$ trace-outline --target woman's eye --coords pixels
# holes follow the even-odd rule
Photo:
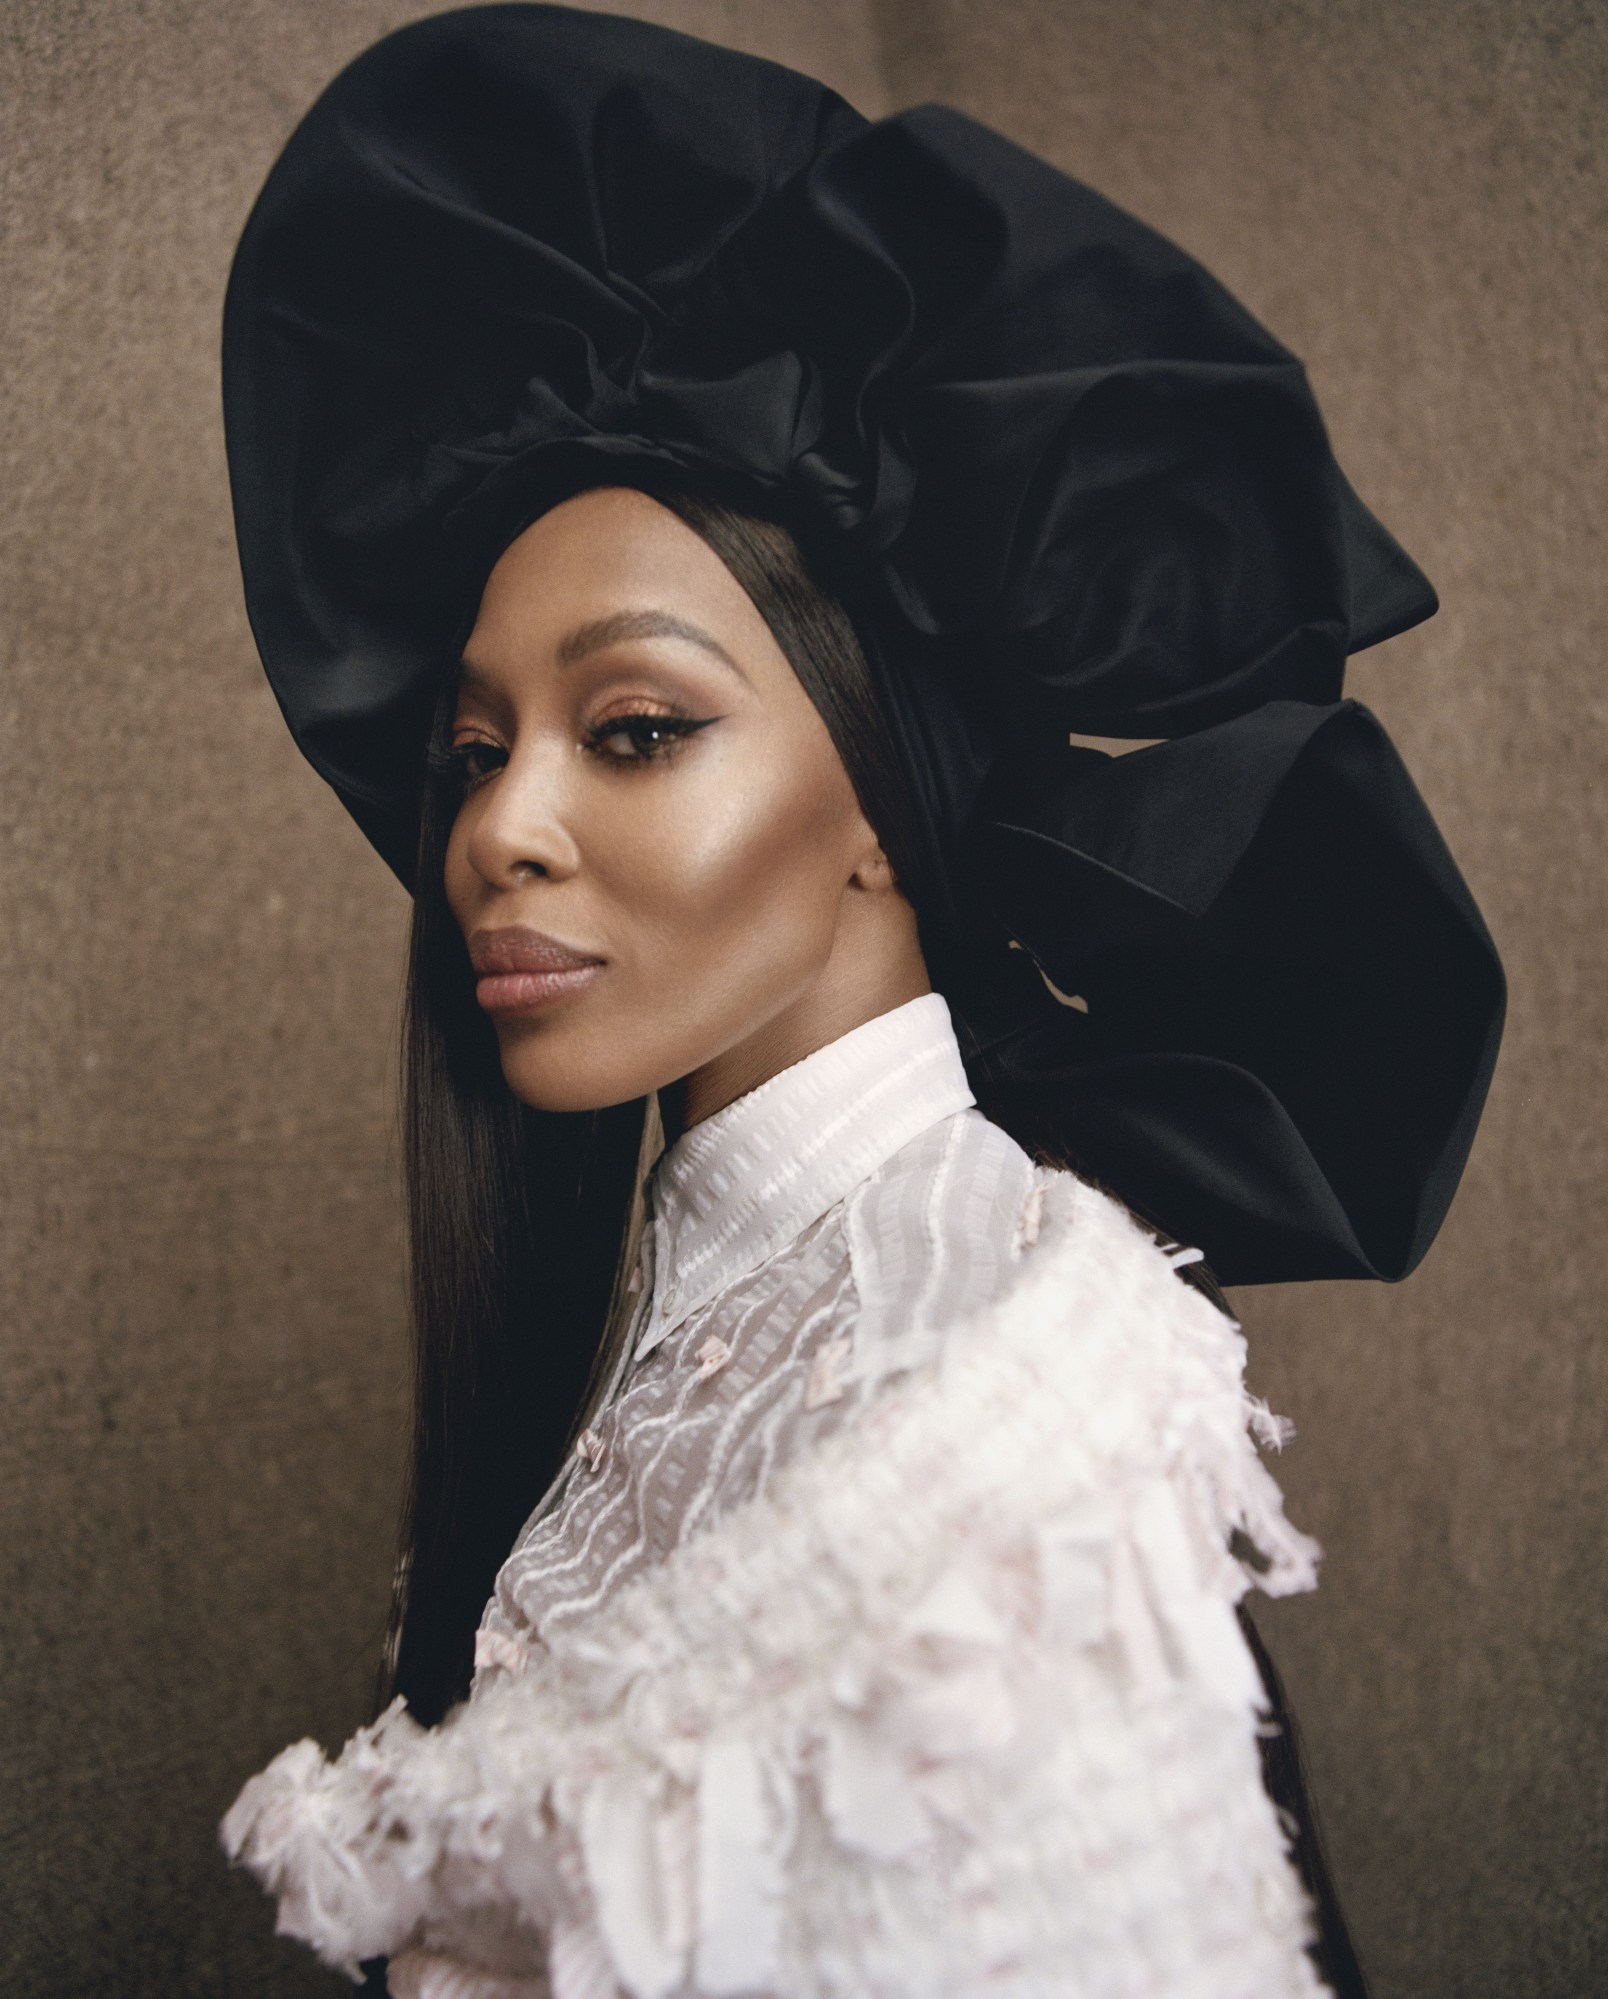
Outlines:
[[[660,713],[639,713],[614,717],[595,725],[587,732],[586,747],[606,760],[621,763],[641,763],[663,755],[678,741],[707,725],[714,717],[703,719]]]
[[[485,740],[471,739],[453,745],[447,759],[450,773],[465,790],[472,789],[507,763],[507,751],[501,746]]]

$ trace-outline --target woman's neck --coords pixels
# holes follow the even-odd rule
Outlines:
[[[899,898],[899,920],[891,923],[887,906],[877,909],[875,926],[850,922],[840,928],[840,936],[821,974],[800,997],[782,1007],[747,1036],[658,1095],[668,1144],[683,1131],[860,1025],[933,990],[911,910]]]

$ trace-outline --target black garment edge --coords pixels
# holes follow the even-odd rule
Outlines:
[[[1264,1789],[1279,1813],[1289,1840],[1289,1852],[1313,1907],[1319,1933],[1307,1948],[1315,1968],[1338,1999],[1369,1999],[1365,1978],[1333,1885],[1309,1793],[1299,1733],[1279,1675],[1270,1654],[1243,1601],[1235,1612],[1264,1689],[1264,1725],[1259,1744]],[[1236,1315],[1215,1275],[1204,1262],[1182,1266],[1176,1274],[1237,1323]]]
[[[1280,1813],[1290,1837],[1290,1852],[1312,1903],[1318,1926],[1318,1936],[1307,1948],[1317,1970],[1338,1999],[1368,1999],[1364,1975],[1333,1885],[1308,1794],[1300,1738],[1276,1667],[1244,1604],[1237,1607],[1239,1622],[1258,1669],[1266,1694],[1267,1728],[1260,1741],[1264,1788]]]

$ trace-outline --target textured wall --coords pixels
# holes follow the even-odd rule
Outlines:
[[[0,940],[0,1509],[0,1988],[12,1995],[283,1995],[340,1989],[269,1938],[267,1905],[220,1864],[212,1826],[242,1776],[297,1732],[337,1739],[364,1713],[384,1609],[403,1417],[402,1331],[389,1074],[403,899],[290,748],[257,669],[237,597],[216,408],[216,319],[232,241],[278,143],[338,62],[420,8],[382,0],[6,0],[0,11],[0,353],[2,365]],[[684,0],[640,11],[814,69],[868,109],[938,95],[994,120],[1182,238],[1309,359],[1355,481],[1432,571],[1447,607],[1430,628],[1362,663],[1354,683],[1392,725],[1483,901],[1513,971],[1514,1023],[1471,1174],[1441,1244],[1406,1287],[1244,1295],[1259,1384],[1303,1429],[1283,1470],[1295,1514],[1330,1546],[1324,1592],[1267,1617],[1307,1721],[1335,1860],[1382,1999],[1581,1994],[1604,1980],[1602,1476],[1591,1447],[1603,1400],[1586,1277],[1601,1237],[1601,697],[1586,677],[1602,650],[1603,162],[1608,26],[1595,9],[1340,0]]]
[[[1485,910],[1511,972],[1511,1021],[1484,1128],[1451,1220],[1420,1272],[1398,1289],[1338,1285],[1240,1294],[1257,1386],[1298,1421],[1299,1441],[1280,1469],[1293,1512],[1329,1549],[1322,1591],[1263,1616],[1307,1732],[1337,1876],[1380,1999],[1561,1998],[1608,1990],[1608,1606],[1603,1559],[1605,1362],[1599,1276],[1604,1247],[1604,658],[1608,629],[1603,478],[1608,379],[1608,12],[1580,4],[1428,4],[1419,0],[934,0],[887,14],[886,66],[896,102],[939,97],[996,123],[1182,240],[1307,360],[1352,479],[1436,580],[1445,608],[1426,628],[1357,661],[1351,684],[1395,733]]]

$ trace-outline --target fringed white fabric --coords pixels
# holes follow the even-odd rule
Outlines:
[[[1261,1689],[1232,1610],[1251,1579],[1227,1551],[1237,1531],[1258,1550],[1257,1585],[1276,1595],[1314,1585],[1317,1548],[1290,1526],[1249,1431],[1270,1437],[1267,1413],[1244,1392],[1242,1337],[1112,1201],[1067,1174],[1041,1175],[1016,1285],[998,1308],[947,1331],[935,1366],[885,1384],[865,1412],[528,1663],[488,1658],[471,1700],[428,1732],[395,1706],[330,1762],[304,1741],[247,1784],[223,1825],[224,1845],[280,1898],[279,1925],[340,1967],[389,1953],[397,1999],[736,1999],[1292,1999],[1321,1990],[1304,1950],[1310,1915],[1261,1780],[1255,1732]]]

